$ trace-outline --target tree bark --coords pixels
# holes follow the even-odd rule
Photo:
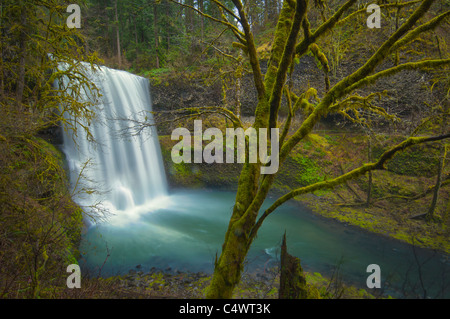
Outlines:
[[[190,33],[192,32],[194,28],[194,24],[193,11],[187,8],[185,10],[185,22],[186,32]],[[186,0],[185,3],[190,6],[194,6],[194,1],[192,0]]]
[[[204,39],[204,16],[202,15],[200,15],[200,22],[201,40],[203,43]],[[204,0],[199,0],[198,2],[199,6],[199,10],[202,12],[204,12]]]
[[[137,27],[136,14],[133,15],[134,31],[135,39],[136,49],[137,51],[138,45],[138,36]]]
[[[286,232],[283,237],[283,240],[281,248],[281,271],[280,278],[279,299],[307,299],[308,295],[306,280],[302,268],[300,264],[300,259],[291,255],[287,253],[286,236]]]
[[[232,297],[233,290],[239,282],[244,263],[251,241],[250,234],[252,227],[256,221],[257,213],[263,202],[254,196],[253,192],[238,192],[236,202],[222,248],[222,253],[217,261],[216,259],[214,273],[210,285],[207,290],[206,297],[212,299],[228,299]],[[243,175],[256,173],[252,167],[243,170]],[[244,179],[241,175],[241,180],[240,187],[248,186],[249,179]],[[247,167],[252,164],[246,164]],[[252,202],[253,198],[256,201]]]
[[[121,55],[120,36],[119,27],[118,8],[117,9],[118,0],[116,0],[115,3],[115,16],[116,32],[116,36],[117,52],[118,62],[119,68],[121,68],[122,60]]]
[[[159,38],[158,27],[158,21],[157,19],[158,15],[157,8],[157,4],[155,3],[153,7],[154,19],[154,33],[155,43],[156,61],[156,68],[160,68],[159,57],[159,41],[158,36]]]
[[[445,159],[444,158],[445,154],[445,150],[444,146],[441,146],[440,159],[439,158],[437,177],[436,183],[434,189],[432,201],[428,211],[425,217],[426,221],[432,221],[434,217],[435,210],[436,208],[439,195],[439,193],[442,181],[442,172]]]

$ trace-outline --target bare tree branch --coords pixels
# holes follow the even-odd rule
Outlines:
[[[335,14],[326,21],[313,33],[308,32],[308,37],[305,37],[296,47],[296,54],[302,56],[307,52],[309,45],[313,43],[327,31],[334,27],[334,26],[339,20],[343,13],[349,9],[357,0],[348,0]],[[304,27],[309,24],[310,23],[304,22]]]
[[[358,81],[347,87],[342,91],[342,95],[345,95],[365,85],[373,83],[377,80],[383,77],[390,76],[396,73],[400,72],[404,70],[410,70],[430,68],[435,68],[443,66],[450,64],[450,59],[443,59],[441,60],[427,60],[416,62],[412,62],[401,64],[397,66],[387,69],[366,77]]]

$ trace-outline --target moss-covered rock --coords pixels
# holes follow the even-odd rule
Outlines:
[[[239,176],[242,164],[236,163],[215,163],[211,164],[203,163],[174,163],[171,157],[171,153],[172,147],[179,141],[172,141],[170,136],[160,136],[159,139],[168,182],[171,187],[178,188],[183,188],[187,187],[192,188],[202,188],[206,187],[218,189],[223,189],[236,190]]]
[[[435,146],[431,144],[412,146],[411,148],[397,154],[392,160],[387,163],[386,168],[390,171],[397,174],[409,176],[421,176],[430,177],[435,175],[437,171],[437,166],[439,162],[438,158],[439,152]],[[389,148],[382,145],[374,147],[373,154],[376,159],[379,156]]]

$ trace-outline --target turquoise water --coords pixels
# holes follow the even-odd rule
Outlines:
[[[338,269],[343,280],[365,289],[367,277],[371,274],[366,272],[367,265],[378,264],[381,270],[381,288],[386,293],[400,297],[423,297],[426,290],[426,297],[450,298],[450,261],[448,257],[429,250],[421,249],[313,215],[307,209],[295,204],[285,204],[268,217],[260,230],[247,258],[246,271],[261,270],[278,264],[282,235],[286,232],[289,253],[300,258],[302,266],[307,271],[318,272],[329,276]],[[81,247],[83,256],[79,263],[85,270],[98,275],[100,267],[102,276],[122,274],[140,265],[143,272],[154,267],[164,270],[170,267],[173,270],[212,273],[215,254],[219,254],[234,202],[235,193],[229,192],[198,190],[179,190],[141,211],[125,212],[114,217],[109,222],[91,226],[84,235]],[[270,205],[270,197],[264,206]]]

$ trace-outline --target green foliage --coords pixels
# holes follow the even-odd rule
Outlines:
[[[84,67],[93,67],[98,60],[95,54],[86,54],[83,38],[77,28],[69,29],[66,25],[66,3],[58,0],[43,1],[3,1],[1,8],[0,51],[2,56],[0,64],[0,138],[0,269],[0,298],[46,298],[65,287],[66,267],[76,261],[83,223],[81,210],[72,200],[68,191],[66,174],[63,168],[63,157],[55,147],[40,137],[49,128],[61,125],[67,130],[72,130],[75,135],[77,122],[91,121],[95,116],[93,107],[98,97],[98,90],[83,73]],[[85,102],[79,98],[81,94],[87,94],[92,98]],[[73,115],[76,120],[72,122],[66,120],[66,113]],[[89,138],[89,126],[86,130]]]
[[[168,68],[157,68],[159,69],[154,69],[142,72],[141,74],[146,77],[150,79],[152,81],[152,85],[159,85],[171,74],[171,70]]]
[[[181,5],[192,6],[213,17],[220,17],[221,14],[214,2],[209,0],[197,1],[194,6],[194,1],[179,2],[183,5],[178,4],[174,1],[164,0],[149,1],[143,0],[122,1],[110,0],[89,0],[87,3],[88,9],[84,11],[87,23],[83,27],[82,31],[87,39],[88,46],[99,53],[104,57],[107,64],[113,67],[132,69],[137,73],[159,68],[170,68],[176,70],[190,66],[195,62],[201,62],[215,56],[215,50],[208,50],[202,58],[202,52],[210,42],[214,40],[221,31],[220,27],[214,22],[195,14],[192,10]],[[119,34],[120,49],[123,61],[118,62],[117,45],[117,34]],[[117,2],[117,21],[115,13],[115,6]],[[222,41],[229,36],[224,34],[221,38]]]
[[[295,175],[299,186],[306,186],[324,180],[320,173],[320,168],[317,164],[315,160],[301,155],[301,154],[297,153],[292,156],[292,159],[296,162],[297,166],[297,172]]]

